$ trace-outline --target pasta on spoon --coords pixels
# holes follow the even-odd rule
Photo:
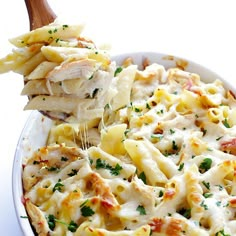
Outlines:
[[[116,92],[113,79],[115,71],[115,63],[111,61],[110,55],[107,51],[97,48],[94,42],[81,36],[81,33],[83,29],[83,25],[69,25],[53,22],[53,23],[31,31],[30,32],[10,40],[11,43],[16,47],[11,54],[0,60],[0,73],[12,71],[23,75],[25,84],[21,94],[29,96],[29,101],[24,110],[38,110],[53,119],[57,119],[68,122],[83,121],[99,118],[102,116],[104,107],[115,96]]]

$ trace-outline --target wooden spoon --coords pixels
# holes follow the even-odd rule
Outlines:
[[[35,29],[51,23],[56,19],[56,15],[55,14],[50,7],[47,1],[48,0],[25,0],[25,2],[27,9],[29,17],[30,26],[30,30],[34,30]]]

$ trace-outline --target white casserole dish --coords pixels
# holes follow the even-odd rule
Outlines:
[[[20,136],[18,144],[16,148],[13,166],[12,178],[13,180],[12,184],[13,196],[16,214],[18,221],[24,235],[29,236],[34,235],[32,228],[29,221],[26,216],[27,216],[23,200],[22,177],[22,167],[25,161],[24,160],[29,157],[33,152],[35,150],[44,145],[45,145],[47,138],[49,130],[53,123],[50,119],[46,118],[36,111],[34,111],[30,115]],[[151,63],[155,62],[164,66],[166,69],[172,67],[176,67],[176,65],[183,67],[186,71],[193,72],[199,74],[204,82],[211,82],[216,79],[220,79],[225,84],[226,88],[231,88],[229,82],[223,79],[218,75],[205,67],[187,59],[171,56],[164,54],[153,52],[137,52],[135,53],[130,53],[119,55],[112,58],[118,63],[116,64],[121,64],[123,60],[128,57],[132,58],[135,64],[141,66],[144,59],[147,58]]]

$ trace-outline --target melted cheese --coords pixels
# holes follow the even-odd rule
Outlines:
[[[26,207],[30,220],[38,235],[165,235],[169,236],[192,235],[236,235],[236,200],[235,195],[236,143],[235,138],[236,132],[234,118],[236,101],[218,80],[208,84],[204,83],[198,75],[175,69],[165,70],[161,65],[153,64],[140,71],[136,66],[132,66],[115,79],[118,84],[118,93],[115,101],[105,108],[103,119],[89,126],[87,132],[96,130],[97,140],[95,145],[87,136],[86,145],[87,149],[82,150],[81,141],[85,130],[80,129],[79,124],[60,124],[53,127],[48,140],[48,146],[40,148],[27,162],[23,172]],[[122,92],[123,79],[128,82],[126,91]]]

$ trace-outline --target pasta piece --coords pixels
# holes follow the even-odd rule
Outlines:
[[[79,36],[83,30],[83,26],[81,25],[65,25],[57,24],[56,22],[52,22],[54,23],[39,28],[32,31],[28,33],[22,35],[15,38],[10,39],[10,41],[14,46],[18,47],[22,47],[33,44],[39,42],[46,44],[51,42],[54,39],[58,39],[62,40],[71,38],[72,37]]]
[[[33,45],[31,45],[31,46],[18,49],[14,49],[12,53],[1,59],[0,60],[0,73],[5,73],[11,70],[16,71],[17,68],[21,66],[27,61],[38,53],[39,53],[42,46],[43,46],[41,43],[37,43]]]
[[[124,138],[124,134],[127,127],[127,125],[125,124],[120,124],[122,125],[117,125],[109,127],[105,130],[102,130],[101,133],[101,141],[100,148],[104,150],[106,152],[112,155],[124,155],[126,152],[123,142]]]
[[[138,141],[126,139],[124,143],[125,148],[136,165],[140,171],[144,171],[147,177],[148,182],[152,185],[154,186],[162,184],[167,182],[168,179],[176,173],[176,168],[169,160],[162,156],[162,154],[156,149],[147,141]]]
[[[118,74],[116,83],[117,93],[114,97],[111,103],[112,108],[114,111],[119,109],[130,103],[130,99],[132,84],[133,83],[137,67],[134,65],[132,65],[124,69]]]
[[[36,67],[25,79],[27,80],[31,80],[40,79],[46,78],[47,75],[51,70],[57,66],[58,66],[58,63],[51,62],[45,61],[44,61]]]

